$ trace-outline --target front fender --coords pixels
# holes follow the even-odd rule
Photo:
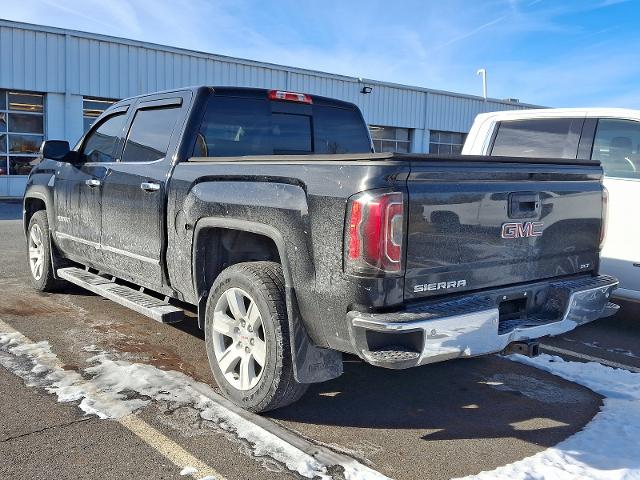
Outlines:
[[[34,199],[43,201],[46,209],[48,222],[51,229],[55,228],[55,219],[54,208],[53,193],[50,187],[46,185],[36,184],[26,186],[23,202],[23,228],[26,236],[29,220],[27,207],[29,200]]]

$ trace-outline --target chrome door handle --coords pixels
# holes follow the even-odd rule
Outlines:
[[[148,192],[152,192],[157,191],[161,188],[159,183],[151,182],[142,182],[140,186],[141,189]]]
[[[85,179],[85,184],[90,187],[98,187],[101,185],[101,181],[97,179],[87,179],[86,181]]]

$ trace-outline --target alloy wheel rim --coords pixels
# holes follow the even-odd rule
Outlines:
[[[45,254],[42,231],[38,224],[34,224],[29,233],[28,251],[30,268],[32,275],[35,280],[40,280],[43,274]]]
[[[242,289],[232,287],[224,292],[218,300],[214,309],[212,328],[212,335],[215,358],[226,380],[237,390],[246,391],[255,387],[262,376],[265,365],[267,353],[263,321],[257,305],[251,296]]]

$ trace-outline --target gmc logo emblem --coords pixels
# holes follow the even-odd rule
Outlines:
[[[501,237],[505,239],[523,238],[530,237],[537,237],[542,236],[543,230],[543,222],[512,222],[502,224]]]

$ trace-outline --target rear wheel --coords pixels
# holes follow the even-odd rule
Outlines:
[[[304,394],[309,385],[295,382],[290,349],[288,323],[285,299],[284,280],[281,266],[273,262],[253,262],[233,265],[222,272],[217,279],[210,293],[207,305],[205,331],[207,350],[210,365],[217,383],[227,397],[242,407],[255,412],[261,412],[283,407],[296,401]]]
[[[41,210],[34,213],[30,220],[27,235],[28,261],[30,269],[32,284],[37,290],[44,291],[53,291],[59,288],[62,282],[54,278],[54,273],[51,259],[50,242],[50,233],[46,211]]]

